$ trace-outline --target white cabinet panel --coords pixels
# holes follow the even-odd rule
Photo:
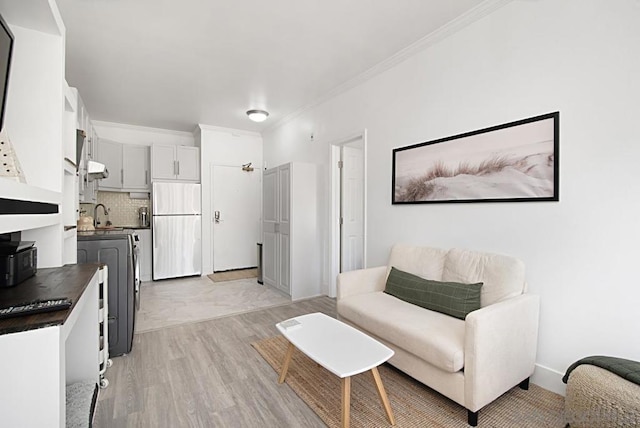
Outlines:
[[[109,173],[109,177],[99,180],[98,186],[99,190],[118,190],[122,189],[122,184],[123,166],[122,161],[123,151],[122,144],[116,142],[101,140],[98,145],[98,162],[99,162],[105,165]]]
[[[119,191],[127,192],[132,191],[141,191],[146,192],[150,191],[149,176],[149,147],[142,145],[133,145],[104,140],[100,140],[98,147],[98,161],[105,164],[109,173],[109,177],[98,181],[98,190]]]
[[[150,229],[141,229],[136,231],[139,237],[138,245],[140,246],[140,250],[139,254],[140,258],[140,273],[142,281],[151,281],[152,277],[152,237]]]
[[[151,170],[152,180],[169,181],[180,181],[199,182],[200,178],[200,165],[199,148],[190,146],[159,145],[155,144],[151,148]]]
[[[177,176],[177,180],[200,181],[200,173],[199,168],[200,164],[199,155],[199,147],[181,146],[176,146]]]
[[[175,179],[176,175],[175,152],[175,146],[170,146],[154,145],[151,147],[152,167],[152,180],[171,180]]]
[[[136,189],[148,191],[150,187],[149,182],[149,147],[140,145],[123,145],[123,189]]]
[[[263,177],[263,282],[288,294],[295,300],[320,295],[320,253],[317,226],[316,177],[316,168],[314,164],[298,163],[290,163],[265,171]]]

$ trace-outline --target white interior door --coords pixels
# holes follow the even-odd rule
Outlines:
[[[260,240],[261,186],[260,171],[256,170],[249,172],[245,171],[239,166],[217,166],[213,166],[212,184],[213,238],[213,272],[252,267],[257,266],[257,258],[256,245]]]
[[[364,268],[364,163],[363,148],[354,145],[343,145],[341,156],[342,163],[341,184],[341,230],[340,271],[344,272]]]

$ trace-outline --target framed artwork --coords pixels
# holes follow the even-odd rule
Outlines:
[[[546,114],[484,129],[404,147],[393,149],[392,192],[392,204],[490,202],[559,201],[559,112]]]

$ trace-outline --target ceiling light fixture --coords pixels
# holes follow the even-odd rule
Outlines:
[[[255,110],[250,110],[246,112],[246,113],[251,120],[257,122],[263,122],[269,115],[268,111],[253,109]]]

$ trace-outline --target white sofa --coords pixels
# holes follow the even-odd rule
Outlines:
[[[539,296],[526,294],[525,268],[522,261],[508,256],[457,249],[443,249],[395,244],[391,251],[388,265],[343,273],[338,276],[337,303],[338,318],[374,337],[393,349],[395,353],[389,363],[468,409],[468,423],[476,427],[479,410],[516,385],[527,390],[529,378],[534,370],[538,332]],[[383,292],[391,266],[430,280],[466,283],[483,282],[481,293],[481,308],[469,313],[464,320],[426,309],[406,302]]]

